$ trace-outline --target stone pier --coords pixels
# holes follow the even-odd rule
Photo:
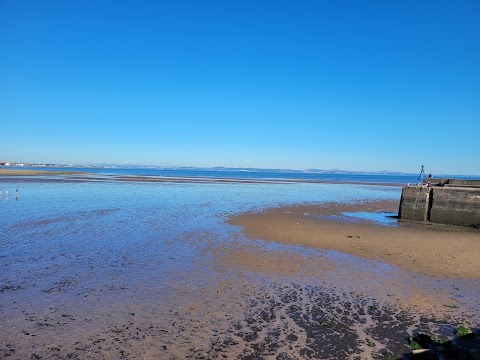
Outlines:
[[[439,179],[427,179],[425,183],[430,182],[429,187],[425,186],[407,186],[402,189],[402,193],[399,211],[399,218],[403,220],[438,223],[442,224],[455,225],[480,229],[480,180],[468,180],[444,179],[437,181]]]

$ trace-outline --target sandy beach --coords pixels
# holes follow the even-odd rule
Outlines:
[[[344,212],[396,212],[398,201],[383,201],[398,190],[391,187],[295,184],[236,186],[217,184],[186,185],[181,182],[161,186],[149,182],[125,181],[71,182],[60,176],[28,176],[20,189],[21,197],[0,200],[6,226],[0,237],[2,248],[0,282],[0,358],[21,359],[77,358],[82,359],[299,359],[399,359],[410,352],[408,337],[425,331],[445,340],[453,339],[456,327],[478,328],[480,303],[477,268],[479,232],[461,229],[413,225],[385,226],[345,217]],[[341,198],[344,204],[299,205],[305,199]],[[384,200],[362,202],[367,196]],[[287,199],[294,205],[281,208]]]
[[[282,243],[297,244],[344,252],[360,257],[384,262],[405,270],[437,277],[480,279],[478,263],[480,256],[480,232],[476,230],[400,222],[399,226],[383,226],[367,221],[348,221],[340,218],[343,212],[360,212],[397,211],[398,202],[369,202],[358,204],[332,204],[321,206],[299,206],[278,208],[259,213],[248,213],[232,218],[229,223],[243,227],[248,236]],[[334,219],[328,219],[333,215],[340,216]]]

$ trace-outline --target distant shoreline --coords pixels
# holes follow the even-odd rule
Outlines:
[[[319,180],[317,179],[251,179],[207,177],[184,177],[162,176],[124,175],[108,175],[91,172],[66,171],[42,170],[0,169],[0,180],[12,177],[17,181],[24,182],[30,182],[34,181],[41,182],[53,182],[57,181],[66,182],[66,181],[77,182],[111,181],[118,182],[139,182],[162,183],[232,183],[255,184],[282,184],[301,183],[324,184],[342,184],[361,185],[384,186],[402,186],[402,184],[394,183],[351,181]]]
[[[0,169],[0,176],[44,176],[53,175],[51,176],[58,175],[71,175],[88,174],[88,172],[65,171],[61,171],[39,170],[29,170],[7,169]]]

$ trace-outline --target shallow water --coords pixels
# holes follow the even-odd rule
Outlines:
[[[272,358],[283,353],[293,357],[325,357],[325,344],[330,344],[337,358],[351,358],[352,354],[402,350],[398,339],[381,342],[382,332],[371,314],[367,325],[372,328],[371,339],[365,339],[363,322],[353,325],[355,310],[346,315],[345,325],[336,331],[351,335],[351,341],[343,347],[335,345],[333,335],[325,333],[324,343],[316,344],[310,337],[318,332],[318,320],[299,321],[302,310],[307,319],[320,309],[315,303],[324,298],[323,321],[334,322],[334,314],[353,302],[362,314],[373,305],[379,316],[401,324],[404,332],[414,325],[416,317],[391,308],[400,298],[411,296],[436,296],[459,305],[449,308],[451,319],[460,319],[462,312],[468,313],[479,309],[471,300],[476,294],[471,283],[455,282],[455,291],[444,283],[432,284],[432,279],[404,273],[381,263],[363,260],[337,252],[283,245],[246,238],[239,229],[224,222],[233,214],[277,206],[304,203],[341,202],[347,203],[368,200],[399,200],[399,187],[328,184],[194,184],[119,182],[40,183],[34,180],[21,183],[18,197],[13,196],[17,183],[2,182],[0,249],[0,332],[2,339],[0,356],[46,358],[58,357],[99,358],[164,358],[207,357]],[[370,349],[365,344],[376,337],[379,347]],[[270,311],[272,316],[261,317],[263,311]],[[5,189],[10,191],[9,199],[5,198]]]
[[[18,198],[1,199],[0,207],[2,222],[2,259],[8,262],[8,271],[3,273],[2,283],[18,282],[22,275],[33,274],[40,269],[56,267],[55,273],[62,271],[68,273],[74,266],[76,272],[90,273],[92,267],[102,274],[99,278],[106,279],[112,270],[126,272],[123,276],[134,277],[150,276],[150,271],[164,273],[173,268],[191,269],[193,262],[204,257],[203,242],[196,234],[212,233],[216,244],[246,241],[239,233],[224,222],[231,214],[274,206],[308,202],[350,202],[368,199],[397,199],[399,192],[397,188],[358,186],[297,184],[293,185],[191,184],[161,184],[129,183],[31,183],[21,184]],[[2,184],[2,188],[14,188],[13,184]],[[229,236],[232,231],[236,232],[236,237]],[[132,269],[124,270],[130,264]],[[168,261],[173,257],[178,261]],[[31,276],[39,281],[37,275]]]
[[[385,226],[398,226],[397,213],[385,212],[345,212],[341,214],[343,215],[352,218],[356,219],[365,220],[371,221]]]

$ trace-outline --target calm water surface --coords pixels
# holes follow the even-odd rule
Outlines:
[[[322,184],[261,185],[257,184],[166,184],[124,183],[21,183],[18,200],[14,195],[15,184],[2,183],[2,189],[10,189],[9,199],[2,197],[0,205],[2,223],[1,241],[3,270],[0,276],[2,286],[17,286],[28,289],[35,280],[37,290],[42,290],[61,275],[66,277],[74,270],[78,277],[86,281],[95,273],[95,281],[107,283],[121,281],[146,281],[154,275],[160,281],[174,271],[190,269],[205,256],[203,238],[195,238],[196,234],[209,234],[208,242],[225,243],[248,241],[240,236],[237,230],[226,224],[225,220],[232,214],[275,206],[311,202],[351,202],[363,200],[397,200],[401,192],[398,187]]]

